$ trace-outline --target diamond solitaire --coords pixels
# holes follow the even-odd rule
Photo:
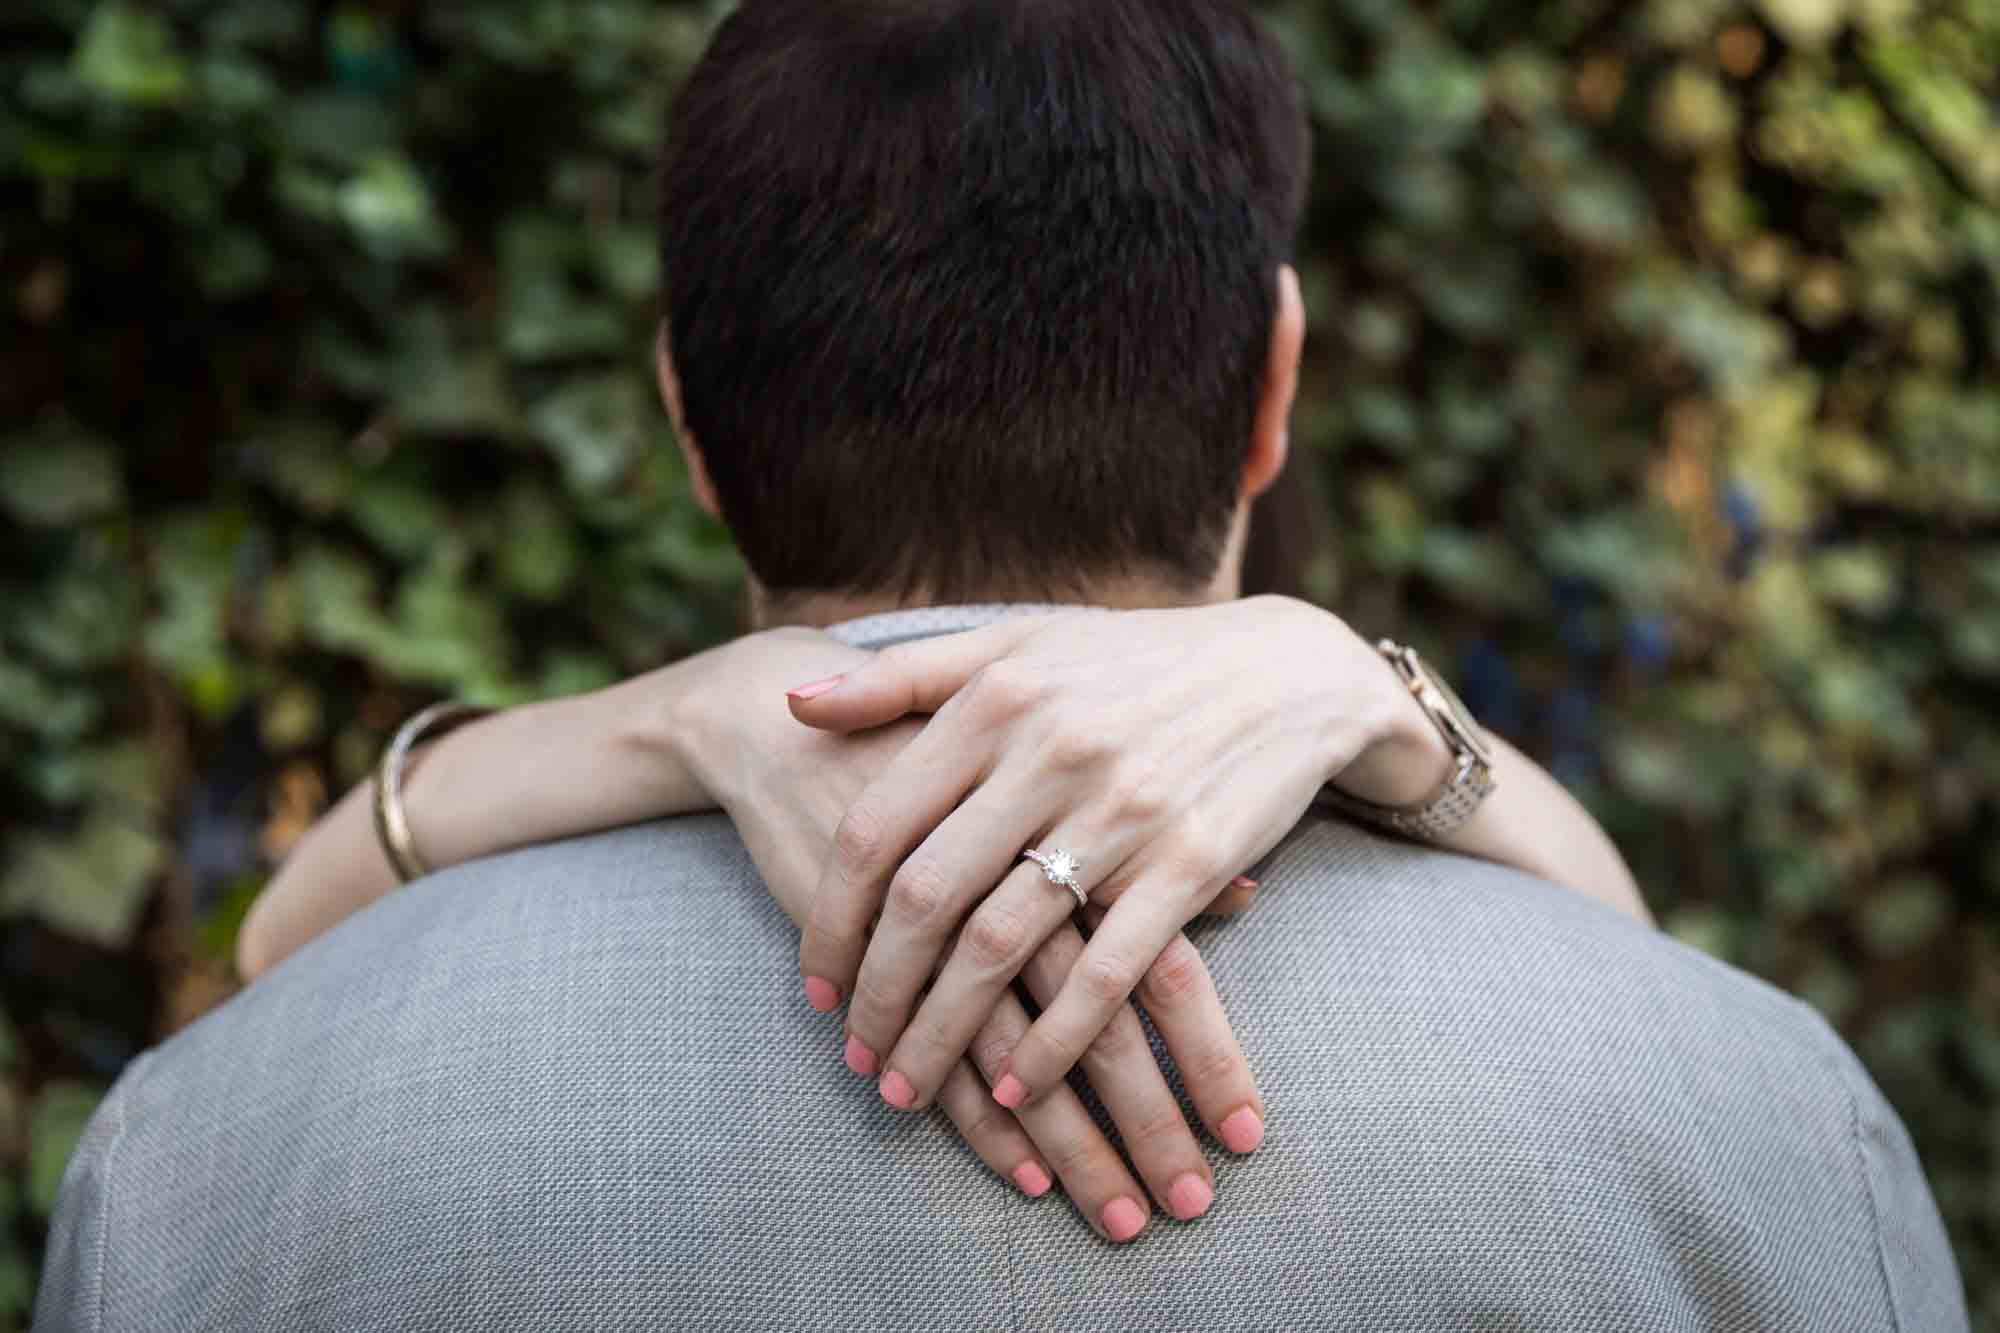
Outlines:
[[[1087,904],[1088,898],[1077,877],[1082,861],[1068,850],[1052,849],[1046,853],[1035,849],[1022,852],[1023,857],[1036,863],[1050,882],[1066,889],[1076,898],[1079,906]]]

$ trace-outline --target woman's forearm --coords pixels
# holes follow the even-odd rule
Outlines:
[[[1494,752],[1495,790],[1467,822],[1438,844],[1446,849],[1517,868],[1598,900],[1649,924],[1652,920],[1634,878],[1613,843],[1589,813],[1543,769],[1509,745],[1487,733]],[[1433,794],[1452,766],[1449,749],[1421,709],[1398,682],[1385,690],[1387,713],[1380,740],[1335,779],[1349,794],[1383,805],[1411,805]]]
[[[463,727],[416,751],[406,772],[402,793],[414,844],[427,866],[440,868],[529,844],[713,806],[671,747],[657,743],[681,682],[675,666],[598,692],[509,710]],[[304,835],[251,909],[238,936],[237,964],[246,980],[253,979],[317,935],[397,886],[397,880],[373,829],[373,780],[352,789]]]
[[[439,868],[533,843],[718,806],[709,784],[729,789],[742,760],[742,739],[725,720],[737,717],[745,682],[759,671],[788,679],[846,669],[865,655],[807,630],[762,634],[595,693],[512,710],[471,724],[419,749],[406,772],[403,797],[415,845],[426,865]],[[1471,820],[1444,842],[1446,848],[1520,868],[1649,920],[1629,871],[1600,827],[1549,775],[1507,746],[1495,744],[1498,788]],[[238,968],[251,980],[309,940],[396,886],[395,876],[377,841],[372,819],[372,782],[352,790],[303,837],[248,915],[238,938]],[[1312,639],[1330,625],[1345,642],[1322,646],[1317,679],[1328,683],[1304,703],[1350,733],[1356,710],[1373,710],[1375,740],[1335,778],[1349,793],[1384,805],[1407,804],[1427,798],[1450,769],[1449,754],[1436,730],[1378,657],[1337,619],[1313,608]],[[1303,603],[1282,612],[1291,624]]]
[[[1491,734],[1498,787],[1479,810],[1442,844],[1451,850],[1509,865],[1592,897],[1651,925],[1652,919],[1632,874],[1610,838],[1575,798],[1541,767]]]

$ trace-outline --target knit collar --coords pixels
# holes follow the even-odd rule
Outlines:
[[[878,650],[909,641],[975,629],[1009,618],[1095,608],[1072,604],[999,602],[900,609],[838,623],[825,630],[831,636],[854,647]]]

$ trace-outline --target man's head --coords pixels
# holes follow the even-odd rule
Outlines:
[[[1235,0],[746,0],[722,26],[676,103],[665,175],[663,239],[668,315],[661,342],[662,378],[701,492],[731,527],[764,596],[779,601],[823,595],[891,601],[1080,596],[1111,586],[1152,588],[1159,599],[1196,600],[1233,586],[1247,504],[1279,471],[1304,319],[1287,260],[1307,181],[1307,140],[1296,83],[1277,47]]]

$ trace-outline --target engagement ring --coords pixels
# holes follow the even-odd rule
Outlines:
[[[1079,908],[1088,905],[1088,895],[1079,882],[1077,875],[1082,863],[1074,854],[1062,849],[1052,849],[1047,852],[1028,848],[1021,856],[1036,863],[1050,882],[1066,889],[1076,898]]]

